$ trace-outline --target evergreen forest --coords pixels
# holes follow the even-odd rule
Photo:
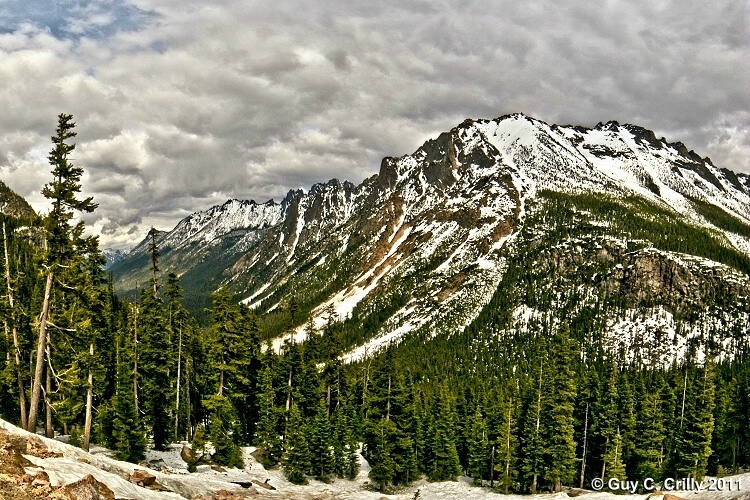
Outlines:
[[[257,316],[224,287],[213,293],[209,307],[198,316],[183,305],[183,287],[175,270],[162,269],[154,231],[149,244],[151,276],[132,297],[119,297],[107,273],[97,237],[88,235],[79,215],[97,210],[95,200],[81,196],[83,168],[73,163],[75,124],[71,115],[60,114],[50,153],[51,179],[40,189],[50,206],[45,215],[22,218],[0,215],[3,243],[0,353],[4,353],[0,382],[0,417],[33,432],[42,427],[48,438],[62,433],[86,450],[95,442],[112,449],[119,460],[142,461],[148,448],[163,450],[172,442],[192,442],[192,458],[232,467],[243,467],[242,446],[255,446],[265,467],[280,467],[294,484],[356,477],[359,470],[359,452],[371,464],[370,480],[378,490],[388,493],[423,477],[431,481],[455,480],[465,474],[478,485],[503,492],[532,493],[587,487],[594,478],[642,479],[733,474],[750,466],[750,359],[745,340],[738,339],[733,356],[701,356],[693,343],[680,362],[652,363],[607,350],[600,335],[603,317],[634,305],[626,294],[612,291],[582,308],[569,281],[590,279],[602,269],[557,269],[554,279],[530,266],[549,245],[539,244],[509,257],[508,268],[495,296],[471,325],[453,335],[434,337],[422,331],[368,358],[345,364],[341,354],[377,328],[377,317],[339,319],[331,309],[322,328],[307,324],[308,340],[299,344],[289,332],[307,323],[310,304],[292,295],[275,312]],[[539,212],[550,230],[524,238],[553,241],[598,230],[576,222],[577,209],[605,214],[636,240],[715,259],[748,273],[750,259],[686,225],[670,221],[672,233],[663,231],[668,214],[635,199],[623,202],[545,192],[540,202],[554,208]],[[515,329],[510,312],[519,302],[550,313],[535,317],[525,329]],[[385,319],[404,300],[406,291],[388,298],[381,311]],[[704,212],[726,226],[738,223],[703,205]],[[272,349],[270,339],[280,333],[285,340],[279,350]],[[695,319],[697,311],[685,304],[680,317]],[[645,218],[632,220],[636,204]],[[730,301],[717,292],[714,302]],[[731,338],[732,332],[708,332]]]

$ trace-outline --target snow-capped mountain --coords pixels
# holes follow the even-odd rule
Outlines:
[[[318,329],[334,314],[362,335],[352,334],[346,344],[349,360],[368,355],[381,346],[415,333],[428,337],[458,332],[479,319],[503,289],[515,299],[505,328],[523,328],[575,295],[580,310],[614,294],[623,297],[633,311],[643,311],[647,301],[652,313],[619,312],[603,322],[604,336],[620,330],[642,331],[628,326],[643,318],[645,337],[662,327],[679,331],[682,339],[703,335],[700,329],[719,321],[748,330],[737,322],[747,313],[750,285],[750,177],[717,167],[680,143],[671,143],[640,127],[609,122],[592,128],[550,125],[519,113],[492,120],[469,120],[423,145],[414,154],[383,160],[379,172],[358,186],[333,180],[305,191],[290,191],[280,204],[232,200],[184,219],[171,231],[157,236],[163,260],[162,268],[180,273],[193,305],[205,304],[207,295],[220,286],[229,286],[245,303],[261,312],[282,311],[292,296]],[[145,241],[112,269],[122,291],[147,276]],[[536,286],[558,296],[542,311],[517,279],[529,280],[543,269]],[[698,317],[693,312],[708,305],[697,291],[706,288],[721,289],[727,300]],[[677,327],[646,320],[666,312],[685,321]],[[297,341],[306,335],[305,318],[291,318]],[[520,255],[533,260],[520,264]]]
[[[101,250],[106,259],[105,269],[109,269],[112,265],[122,260],[126,256],[128,252],[121,249],[105,248]]]

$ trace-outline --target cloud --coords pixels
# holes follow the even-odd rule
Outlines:
[[[470,2],[405,0],[368,3],[327,0],[319,3],[224,0],[205,4],[168,0],[95,1],[67,0],[61,8],[42,9],[43,2],[13,2],[0,18],[0,177],[44,211],[45,202],[38,193],[47,178],[46,152],[58,112],[73,113],[78,124],[76,161],[85,168],[84,191],[94,196],[101,207],[86,220],[102,233],[102,243],[125,246],[138,240],[152,225],[167,230],[185,215],[231,198],[280,199],[288,189],[304,187],[336,177],[358,182],[377,171],[381,157],[412,153],[423,141],[469,118],[491,118],[519,110],[550,122],[589,125],[612,119],[639,124],[712,158],[716,165],[750,172],[749,118],[748,6],[743,2],[658,1],[645,3],[618,1],[563,4],[546,0],[523,2],[476,0]]]

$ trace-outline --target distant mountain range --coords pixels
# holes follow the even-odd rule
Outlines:
[[[670,142],[639,126],[607,122],[593,128],[551,125],[519,113],[492,120],[468,120],[425,144],[412,154],[383,160],[379,172],[358,185],[333,179],[307,190],[291,190],[280,203],[233,200],[187,217],[170,231],[157,233],[162,269],[180,274],[188,307],[200,313],[214,290],[224,285],[255,310],[282,318],[293,300],[302,312],[269,324],[267,333],[280,339],[294,330],[298,341],[305,338],[308,317],[318,329],[333,315],[347,324],[344,351],[350,360],[369,355],[382,346],[414,336],[429,338],[463,332],[467,327],[477,331],[529,329],[537,321],[572,321],[584,313],[598,317],[595,335],[627,356],[662,361],[683,355],[689,347],[728,349],[750,332],[750,176],[717,167],[682,144]],[[111,267],[119,291],[129,295],[150,276],[146,239]],[[722,334],[708,334],[720,324]]]
[[[111,266],[120,261],[128,254],[128,251],[123,250],[119,249],[105,248],[101,250],[106,259],[105,269],[109,269]]]

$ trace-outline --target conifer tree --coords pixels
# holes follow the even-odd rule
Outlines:
[[[198,424],[193,435],[191,442],[191,447],[193,451],[196,455],[200,456],[206,453],[207,442],[206,439],[205,426],[202,424]]]
[[[576,355],[574,344],[570,338],[567,324],[562,324],[553,337],[554,348],[550,357],[550,375],[547,379],[544,392],[546,396],[542,406],[542,426],[544,473],[545,479],[551,484],[553,492],[561,492],[563,484],[571,482],[575,473],[576,453],[576,443],[574,439],[574,427],[573,406],[575,395],[575,375],[571,365]]]
[[[175,442],[182,430],[187,430],[187,414],[183,419],[184,409],[184,386],[183,382],[185,358],[189,353],[187,348],[191,343],[192,331],[190,314],[181,303],[182,289],[179,278],[175,273],[170,272],[167,277],[166,289],[168,326],[174,337],[171,343],[176,350],[172,355],[176,363],[174,383],[175,402],[174,417],[174,436]]]
[[[675,433],[672,461],[672,473],[679,477],[690,477],[700,481],[705,475],[707,471],[708,460],[712,453],[711,442],[714,426],[713,412],[715,403],[714,382],[715,372],[712,364],[708,361],[702,369],[698,370],[691,364],[685,367],[686,373],[684,391],[684,411],[681,411],[682,421],[679,431]]]
[[[160,297],[154,293],[152,288],[142,290],[139,305],[139,323],[140,347],[138,356],[142,386],[142,392],[143,409],[151,429],[154,446],[157,450],[165,449],[169,439],[171,424],[170,411],[172,398],[168,367],[171,348],[169,341],[168,324],[165,316],[164,305]]]
[[[517,446],[516,429],[516,419],[514,402],[512,397],[508,397],[499,408],[498,417],[496,424],[497,434],[495,439],[493,448],[494,454],[494,473],[497,473],[500,485],[504,493],[508,494],[511,486],[517,477],[517,471],[515,466]]]
[[[84,410],[84,428],[82,448],[88,451],[90,443],[93,420],[95,386],[103,390],[108,356],[114,339],[109,333],[108,319],[112,313],[105,286],[105,277],[103,267],[105,260],[98,247],[97,237],[77,238],[75,244],[77,251],[70,260],[68,266],[58,275],[65,280],[67,300],[59,301],[58,304],[65,304],[67,318],[70,330],[75,331],[75,338],[68,341],[73,349],[72,365],[67,372],[81,381],[80,385],[75,383],[76,387],[85,387],[85,400],[82,405]],[[78,394],[69,394],[69,399],[79,399]]]
[[[433,406],[432,411],[434,415],[432,433],[432,448],[433,458],[428,475],[432,481],[455,480],[461,472],[461,467],[455,441],[455,431],[456,417],[450,400],[447,394],[447,390],[443,387],[439,393],[433,400]]]
[[[368,446],[371,465],[370,478],[379,485],[379,489],[385,493],[393,483],[397,472],[396,458],[393,453],[393,439],[398,433],[394,422],[384,419],[380,419],[371,430]]]
[[[308,434],[307,438],[312,475],[317,479],[321,481],[327,482],[334,469],[334,457],[332,453],[331,438],[331,431],[328,419],[326,415],[327,406],[324,400],[319,406],[318,411],[308,427]]]
[[[237,418],[236,411],[229,398],[221,394],[214,394],[202,402],[209,414],[209,434],[214,450],[212,460],[218,464],[231,467],[242,468],[243,464],[242,451],[234,441],[237,425]]]
[[[302,419],[299,410],[296,405],[291,407],[289,414],[287,432],[284,442],[284,452],[281,461],[283,470],[288,480],[295,484],[307,484],[306,474],[311,468],[308,444],[302,428]]]
[[[404,382],[400,375],[397,379],[397,384],[404,389],[399,392],[402,401],[397,405],[402,409],[400,414],[394,416],[397,427],[400,432],[400,436],[396,443],[395,451],[398,455],[396,484],[408,484],[418,478],[419,470],[419,451],[422,446],[423,432],[421,425],[420,413],[423,411],[421,398],[415,388]]]
[[[726,471],[732,474],[737,474],[740,464],[747,463],[743,453],[748,431],[747,427],[747,394],[743,394],[742,385],[738,376],[733,376],[730,380],[726,381],[722,388],[717,387],[716,400],[716,408],[714,436],[712,440],[712,448],[716,449],[714,456],[715,460],[714,469],[723,464]]]
[[[346,441],[346,419],[343,413],[343,409],[337,409],[331,417],[329,423],[331,432],[330,441],[331,473],[337,477],[344,478]]]
[[[418,419],[409,401],[409,392],[406,387],[403,373],[398,371],[393,361],[392,353],[386,351],[373,375],[368,393],[368,404],[365,411],[367,418],[364,423],[364,453],[366,458],[376,465],[381,460],[387,460],[375,473],[383,481],[372,478],[386,489],[391,485],[406,484],[415,478],[419,465],[416,453],[417,446],[412,437],[417,431]]]
[[[468,446],[468,475],[474,479],[474,483],[481,485],[486,473],[487,458],[489,454],[487,432],[485,421],[479,406],[477,406],[472,418]]]
[[[223,288],[214,294],[210,312],[211,322],[209,357],[213,374],[214,394],[221,396],[226,396],[235,409],[235,414],[239,419],[238,410],[247,411],[248,399],[254,400],[256,388],[253,379],[257,368],[255,364],[259,351],[257,331],[248,332],[248,318],[243,315],[242,306],[235,303],[227,290]],[[242,430],[241,423],[238,431]],[[247,437],[242,441],[251,439]]]
[[[429,471],[434,458],[433,448],[434,446],[433,417],[432,412],[428,409],[422,412],[421,416],[420,427],[423,433],[421,441],[418,445],[417,449],[419,453],[418,462],[419,470],[426,474]]]
[[[599,402],[595,409],[594,418],[595,433],[601,444],[601,462],[602,466],[601,470],[600,479],[605,480],[607,476],[606,463],[604,457],[610,452],[618,427],[619,422],[618,415],[618,404],[619,398],[617,381],[618,377],[617,364],[610,364],[610,372],[609,377],[600,391],[600,395]]]
[[[145,457],[146,439],[139,416],[136,412],[132,390],[132,383],[129,377],[129,366],[124,362],[118,346],[117,367],[117,387],[114,399],[114,413],[113,430],[115,457],[119,460],[138,462]]]
[[[28,430],[34,432],[36,428],[37,413],[40,398],[45,365],[46,358],[45,353],[51,352],[51,344],[48,340],[48,325],[50,314],[50,302],[54,277],[59,267],[67,264],[75,251],[72,239],[74,227],[70,224],[76,212],[92,213],[97,206],[90,197],[82,199],[76,198],[81,189],[80,183],[83,172],[81,167],[74,166],[68,155],[75,149],[75,144],[68,141],[76,136],[75,127],[72,116],[64,113],[59,115],[56,133],[52,138],[53,148],[48,157],[52,170],[53,180],[42,188],[42,194],[52,202],[52,208],[45,220],[48,232],[47,251],[45,262],[46,281],[39,322],[39,330],[28,420]],[[76,225],[77,232],[82,233],[83,221]],[[48,424],[50,420],[48,403]],[[47,429],[48,434],[52,431]]]
[[[629,378],[630,370],[626,370],[618,379],[618,395],[619,399],[618,404],[619,414],[618,419],[619,425],[618,429],[621,435],[622,443],[622,459],[624,463],[633,463],[636,451],[635,445],[636,419],[636,396]]]
[[[607,473],[609,478],[616,478],[622,481],[626,481],[626,472],[622,457],[623,451],[623,440],[620,431],[618,430],[615,435],[612,442],[607,451],[604,457]]]
[[[234,304],[240,311],[241,332],[245,346],[242,354],[244,363],[242,367],[242,377],[237,378],[237,390],[233,398],[233,403],[238,410],[239,424],[239,432],[238,441],[244,444],[250,444],[257,432],[257,427],[260,417],[260,402],[258,396],[260,392],[262,363],[261,354],[261,332],[258,318],[255,313],[244,305]]]
[[[529,490],[534,495],[537,491],[542,465],[543,452],[542,439],[542,409],[543,397],[542,386],[544,378],[544,357],[538,360],[539,364],[531,390],[525,396],[523,419],[523,432],[521,433],[522,445],[521,470]]]
[[[281,457],[281,446],[280,433],[278,429],[279,425],[279,413],[275,403],[276,392],[273,383],[273,373],[271,367],[273,355],[269,347],[269,354],[266,354],[265,366],[262,371],[260,392],[260,419],[257,426],[257,445],[262,454],[261,462],[267,467],[272,466],[278,463]]]
[[[12,338],[12,346],[9,341],[6,352],[13,350],[13,356],[20,421],[20,427],[28,429],[26,390],[24,381],[26,377],[21,357],[21,338],[19,334],[19,317],[21,312],[20,304],[17,303],[14,287],[16,279],[12,278],[17,272],[12,271],[10,253],[13,246],[9,241],[8,230],[9,222],[4,214],[0,214],[2,221],[3,245],[3,265],[6,289],[7,310],[3,312],[5,333]],[[7,407],[7,403],[2,406]]]
[[[356,410],[354,406],[351,402],[347,402],[338,412],[338,420],[339,424],[338,437],[342,440],[343,448],[343,458],[341,476],[351,480],[355,478],[359,471],[359,460],[357,435],[355,427],[356,415]]]
[[[665,441],[666,431],[664,427],[661,413],[664,409],[659,388],[647,392],[641,402],[638,415],[636,457],[636,473],[639,478],[653,478],[659,481],[662,477],[662,468],[665,455]]]

